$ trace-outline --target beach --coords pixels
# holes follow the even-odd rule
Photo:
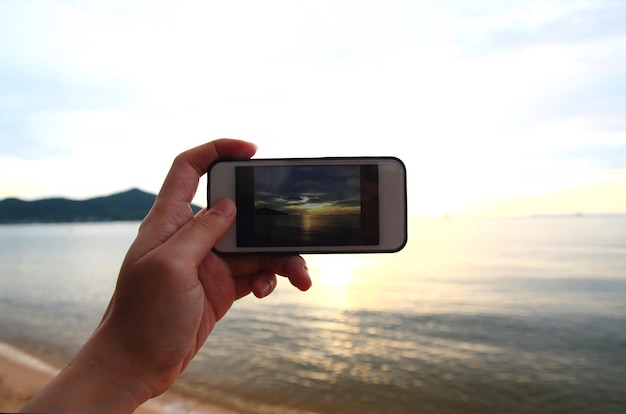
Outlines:
[[[62,358],[50,355],[36,355],[5,342],[0,342],[0,412],[7,413],[16,412],[40,390],[59,372]],[[181,414],[185,413],[204,414],[236,414],[238,412],[187,397],[173,391],[168,392],[145,403],[134,412],[138,414]]]
[[[141,408],[148,413],[256,413],[271,414],[336,413],[391,413],[450,414],[484,412],[504,412],[512,414],[568,412],[603,413],[624,412],[626,376],[626,216],[612,217],[548,217],[509,219],[422,219],[411,222],[409,243],[401,253],[386,255],[311,255],[306,257],[314,287],[301,293],[281,279],[275,292],[261,301],[251,295],[236,302],[170,390]],[[116,275],[127,248],[135,236],[138,223],[74,224],[0,226],[0,343],[8,344],[0,347],[0,411],[14,412],[44,385],[82,346],[99,322],[115,286]]]

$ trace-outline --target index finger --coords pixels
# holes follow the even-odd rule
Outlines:
[[[140,233],[149,244],[145,249],[149,250],[163,242],[189,221],[193,219],[193,214],[189,206],[197,189],[200,177],[204,175],[208,166],[213,162],[222,158],[250,158],[256,151],[256,145],[245,141],[232,139],[220,139],[195,147],[180,154],[175,158],[152,208],[140,226]]]

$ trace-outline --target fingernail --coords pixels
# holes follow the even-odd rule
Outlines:
[[[261,290],[261,297],[265,297],[272,293],[275,287],[276,279],[272,278],[268,280],[267,280],[265,284],[263,286]]]
[[[312,282],[308,268],[305,263],[303,266],[303,268],[304,272],[308,280],[309,287],[311,286]]]
[[[264,297],[268,296],[271,293],[272,289],[272,284],[268,282],[263,287],[261,291],[261,296]]]
[[[257,144],[253,143],[254,142],[246,141],[253,146],[254,146],[255,152],[258,151],[259,148]]]
[[[236,213],[236,209],[235,205],[231,200],[227,199],[221,199],[216,202],[206,213],[212,212],[216,212],[222,215],[227,218],[231,217]]]

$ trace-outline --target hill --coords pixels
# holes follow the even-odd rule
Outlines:
[[[144,192],[138,189],[132,189],[127,191],[107,196],[81,200],[74,200],[62,198],[53,198],[31,201],[27,201],[11,198],[0,201],[0,224],[17,223],[46,223],[79,222],[126,221],[142,220],[151,208],[157,195]],[[194,213],[201,208],[192,206]]]
[[[257,209],[253,210],[255,215],[288,215],[288,213],[283,212],[273,209],[265,207],[262,208]]]

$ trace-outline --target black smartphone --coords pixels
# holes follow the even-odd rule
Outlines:
[[[406,168],[402,161],[394,157],[334,157],[324,158],[221,160],[214,163],[208,168],[208,206],[224,197],[236,201],[237,215],[235,224],[214,248],[217,252],[226,254],[241,253],[358,253],[395,252],[401,250],[407,242]]]

